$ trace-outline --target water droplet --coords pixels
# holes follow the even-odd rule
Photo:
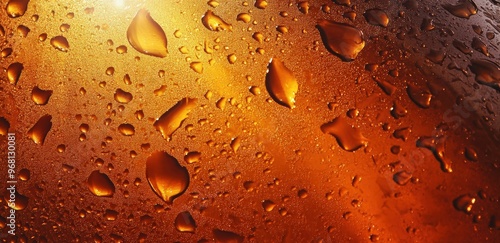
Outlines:
[[[291,109],[295,107],[295,96],[298,90],[298,84],[296,79],[291,71],[277,58],[272,58],[268,67],[266,77],[266,87],[268,92],[273,99],[279,104],[287,107]]]
[[[55,36],[50,40],[50,44],[56,49],[63,52],[67,52],[69,49],[69,44],[66,38],[62,36]]]
[[[270,212],[271,211],[275,208],[276,205],[273,201],[269,200],[265,200],[262,202],[262,206],[266,212]]]
[[[241,243],[244,241],[244,237],[240,235],[230,231],[226,231],[218,229],[214,229],[213,232],[214,237],[216,242],[225,243]]]
[[[24,15],[26,11],[28,6],[29,0],[9,0],[6,7],[6,11],[9,17],[14,18],[19,17]]]
[[[236,21],[241,21],[245,23],[246,23],[250,22],[251,18],[250,14],[246,13],[242,13],[238,14],[236,19],[238,20]]]
[[[184,157],[184,161],[189,164],[195,163],[200,161],[201,157],[201,153],[197,151],[190,151],[192,152],[188,152]]]
[[[230,64],[234,64],[236,62],[237,58],[235,54],[231,54],[227,56],[228,61]]]
[[[189,113],[192,109],[196,107],[197,99],[195,98],[184,98],[171,108],[162,115],[155,121],[154,126],[156,130],[160,131],[162,135],[166,140],[170,140],[173,133],[181,126],[183,121],[187,118]]]
[[[254,6],[259,9],[263,9],[267,8],[268,4],[267,0],[255,0],[255,2]]]
[[[113,183],[106,174],[102,173],[101,174],[98,170],[94,170],[90,175],[87,180],[87,184],[90,191],[95,195],[101,197],[112,197],[115,192],[115,187]]]
[[[6,48],[2,49],[1,53],[1,57],[4,58],[5,58],[11,55],[13,50],[11,49],[13,48]]]
[[[106,210],[105,211],[104,215],[103,215],[106,220],[111,221],[115,221],[117,218],[119,214],[117,211],[108,209]]]
[[[408,84],[407,88],[407,92],[412,101],[417,105],[422,108],[429,108],[431,103],[432,95],[428,90],[421,88],[411,84]]]
[[[429,53],[426,56],[427,59],[436,64],[440,64],[441,65],[443,63],[444,59],[446,56],[446,52],[443,50],[437,50],[431,49]]]
[[[473,149],[469,147],[466,147],[464,153],[465,157],[470,161],[478,161],[478,157],[477,152]]]
[[[276,25],[276,30],[281,33],[283,34],[288,33],[289,29],[288,27],[282,25],[278,25],[277,27]]]
[[[70,29],[70,25],[68,24],[61,24],[59,29],[60,29],[61,32],[66,32]]]
[[[321,127],[322,132],[324,133],[333,135],[336,139],[338,143],[344,150],[352,152],[362,147],[367,145],[368,141],[361,133],[359,129],[352,126],[347,123],[346,118],[338,117],[330,122],[323,124]]]
[[[492,215],[489,223],[489,227],[494,228],[492,229],[500,230],[500,217],[495,216],[497,215]]]
[[[10,127],[10,124],[6,118],[2,117],[0,117],[0,135],[4,135],[4,136],[8,134],[8,131]]]
[[[176,216],[174,223],[175,228],[180,232],[185,232],[194,233],[197,226],[193,218],[189,212],[185,211],[180,213]]]
[[[227,98],[223,97],[221,97],[216,103],[216,107],[222,110],[224,110],[227,103]]]
[[[200,74],[204,73],[203,72],[203,64],[200,62],[193,62],[191,63],[190,64],[190,68],[196,72]]]
[[[230,144],[231,147],[234,152],[238,152],[237,151],[239,148],[241,144],[241,138],[237,137],[235,138],[233,138]]]
[[[37,86],[35,86],[32,90],[31,95],[31,99],[38,105],[43,105],[47,104],[53,92],[52,90],[43,90],[41,89]]]
[[[130,93],[123,90],[119,88],[115,91],[114,96],[115,101],[120,102],[118,103],[126,104],[130,102],[133,98],[133,95]]]
[[[19,211],[24,210],[28,205],[29,199],[27,196],[20,194],[16,189],[14,196],[15,194],[15,203],[13,204],[7,204],[9,207],[17,211]],[[8,202],[9,200],[10,193],[6,193],[5,192],[4,197],[5,202]]]
[[[124,123],[125,124],[121,124],[118,126],[118,130],[122,135],[127,136],[131,136],[135,134],[135,130],[134,126],[130,124]]]
[[[456,210],[458,210],[464,212],[468,214],[471,213],[472,207],[476,200],[475,198],[468,194],[464,194],[454,199],[453,204]]]
[[[30,178],[30,171],[27,169],[24,168],[20,170],[18,174],[18,178],[23,181],[28,181]]]
[[[425,18],[422,20],[421,27],[420,25],[421,30],[430,31],[435,29],[435,27],[433,21],[434,21],[433,19]]]
[[[482,40],[476,37],[474,37],[471,44],[471,47],[476,50],[480,52],[486,56],[489,57],[490,55],[488,51],[487,46]]]
[[[412,174],[407,172],[408,171],[401,171],[395,174],[394,173],[393,180],[399,185],[404,185],[408,183],[411,179],[412,178]]]
[[[215,0],[209,0],[207,3],[208,5],[215,8],[215,7],[219,6],[219,2]]]
[[[23,64],[19,63],[20,62],[17,62],[10,64],[7,69],[7,77],[10,83],[16,85],[19,80],[19,79],[24,68]]]
[[[264,40],[264,36],[263,34],[259,32],[255,32],[252,36],[252,38],[260,43],[262,43]]]
[[[478,83],[490,86],[500,91],[500,66],[496,63],[486,59],[474,59],[476,60],[471,60],[471,64],[470,69],[475,75],[475,79]]]
[[[51,123],[52,116],[50,115],[45,115],[39,119],[32,128],[28,131],[28,135],[36,144],[40,144],[43,145],[45,139],[48,133],[52,127],[52,121]]]
[[[149,12],[144,9],[140,9],[130,24],[127,30],[127,37],[129,42],[131,46],[139,52],[144,54],[162,58],[168,54],[167,45],[167,39],[164,31],[160,25],[151,17]]]
[[[28,33],[29,35],[30,29],[28,27],[23,25],[19,25],[17,28],[17,32],[19,35],[19,36],[23,37],[27,37]]]
[[[106,75],[109,76],[113,76],[115,71],[114,67],[108,67],[105,72]]]
[[[301,189],[297,192],[297,196],[302,199],[307,198],[308,196],[308,191],[305,189]]]
[[[382,81],[376,78],[374,78],[374,79],[378,85],[387,95],[391,95],[395,93],[397,89],[396,86],[393,85],[387,81],[383,80]]]
[[[368,9],[364,14],[364,16],[367,22],[372,25],[379,25],[377,26],[387,27],[388,23],[389,23],[389,19],[387,15],[384,11],[380,9],[375,8],[373,9]]]
[[[394,118],[398,119],[402,117],[406,116],[407,112],[406,108],[401,105],[400,103],[395,101],[391,109],[391,114]]]
[[[417,146],[426,148],[432,151],[436,159],[440,162],[442,171],[447,172],[452,172],[451,164],[452,164],[451,160],[446,157],[445,154],[445,137],[442,137],[436,138],[425,136],[421,136],[417,141]]]
[[[66,145],[62,144],[58,145],[56,149],[59,153],[63,153],[66,149]]]
[[[211,10],[207,10],[207,12],[203,15],[202,19],[201,19],[204,26],[208,29],[212,31],[218,31],[227,30],[231,31],[232,29],[232,25],[227,23],[221,18],[213,13]]]
[[[353,26],[346,24],[331,21],[327,20],[319,20],[318,25],[322,38],[324,44],[328,50],[334,54],[338,55],[343,61],[350,61],[354,60],[362,49],[364,48],[365,44],[362,31]]]
[[[157,151],[149,156],[146,162],[146,176],[149,183],[154,192],[167,203],[172,203],[174,199],[183,194],[189,185],[189,174],[186,168],[181,166],[176,159],[165,152]]]
[[[339,5],[349,6],[351,5],[351,1],[349,0],[334,0],[335,3]]]
[[[465,54],[472,54],[472,49],[468,47],[465,43],[457,40],[454,40],[452,43],[454,47],[458,49],[460,51]]]
[[[256,86],[251,86],[249,89],[250,92],[254,95],[259,95],[261,92],[260,88]]]
[[[297,6],[300,12],[302,12],[304,14],[308,14],[310,6],[309,2],[307,1],[301,1],[297,3]]]
[[[476,4],[471,0],[459,0],[459,2],[455,5],[450,4],[446,4],[442,5],[445,9],[453,15],[457,17],[463,18],[467,18],[467,19],[472,15],[476,14],[478,9],[477,8]]]

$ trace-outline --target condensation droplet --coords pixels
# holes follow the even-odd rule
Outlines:
[[[180,232],[183,232],[194,233],[197,227],[195,222],[193,218],[189,212],[185,211],[180,213],[176,216],[174,223],[175,228]]]
[[[123,90],[119,88],[115,91],[114,96],[115,101],[120,102],[118,103],[126,104],[130,102],[133,98],[133,95],[130,93]]]
[[[478,9],[477,8],[476,4],[471,0],[459,0],[459,2],[455,5],[450,4],[446,4],[442,5],[445,9],[453,15],[457,17],[463,18],[467,18],[468,19],[471,15],[475,15],[476,14]]]
[[[52,127],[52,121],[51,123],[52,116],[50,115],[45,115],[39,119],[32,128],[28,131],[28,135],[30,139],[34,141],[37,144],[41,144],[42,146],[48,133]]]
[[[475,79],[478,83],[486,85],[496,89],[500,91],[500,66],[496,63],[486,59],[474,59],[476,60],[471,60],[471,64],[470,69],[475,75]]]
[[[407,88],[407,92],[412,101],[417,105],[422,108],[429,108],[431,103],[432,95],[428,90],[421,88],[411,84],[408,84]]]
[[[190,151],[192,152],[188,152],[184,157],[184,161],[189,164],[195,163],[200,161],[201,157],[201,153],[197,151]]]
[[[183,194],[188,187],[189,183],[189,174],[186,168],[181,166],[176,159],[165,152],[157,151],[149,156],[146,162],[146,177],[151,187],[156,194],[167,203],[172,203],[174,199]]]
[[[20,170],[18,174],[18,178],[23,181],[27,181],[29,180],[31,176],[30,175],[30,171],[28,169],[24,168]]]
[[[372,25],[379,25],[377,26],[387,27],[389,22],[389,18],[387,15],[383,10],[374,8],[376,9],[368,9],[364,14],[364,16],[367,22]]]
[[[216,242],[227,243],[241,243],[244,241],[244,237],[240,235],[230,231],[226,231],[218,229],[214,229],[213,232],[214,237]]]
[[[237,21],[241,21],[245,23],[246,23],[250,22],[251,18],[251,15],[247,13],[241,13],[239,14],[238,14],[236,19]]]
[[[17,62],[10,64],[7,69],[7,77],[10,83],[16,85],[19,80],[19,79],[24,68],[23,64],[19,63],[20,62]]]
[[[291,71],[277,58],[272,58],[268,67],[265,81],[267,90],[271,97],[279,104],[287,107],[291,109],[295,107],[295,96],[298,91],[298,84],[297,80]]]
[[[453,204],[456,210],[458,210],[468,214],[471,213],[472,207],[476,200],[475,198],[468,194],[464,194],[454,199]]]
[[[171,108],[162,115],[155,121],[154,126],[162,135],[166,140],[170,140],[173,133],[181,126],[183,121],[187,118],[189,113],[192,109],[196,107],[197,99],[195,98],[184,98]]]
[[[196,72],[197,73],[202,74],[203,72],[203,64],[200,62],[193,62],[191,63],[190,64],[190,68]]]
[[[63,52],[67,52],[69,49],[69,44],[66,38],[62,36],[55,36],[50,40],[50,44],[56,49]]]
[[[118,126],[118,130],[122,135],[127,136],[131,136],[135,134],[135,130],[134,126],[130,124],[124,123],[125,124],[121,124]]]
[[[90,191],[95,195],[101,197],[112,197],[115,192],[115,187],[113,183],[106,174],[102,173],[101,174],[98,170],[94,170],[90,175],[87,180],[87,184]]]
[[[318,25],[322,38],[324,44],[328,50],[334,54],[338,55],[343,61],[350,61],[354,60],[362,49],[364,48],[365,44],[362,31],[353,26],[347,24],[339,23],[327,20],[319,20]]]
[[[167,56],[168,52],[167,47],[167,39],[164,31],[160,25],[151,17],[149,12],[145,9],[141,9],[135,16],[127,30],[127,37],[130,44],[135,49],[139,52],[144,54],[162,58]]]
[[[6,6],[6,11],[9,17],[14,18],[16,18],[24,15],[26,11],[28,6],[29,0],[9,0]]]
[[[407,172],[408,171],[401,171],[394,174],[393,179],[398,185],[405,185],[411,180],[412,176],[412,174]]]
[[[227,23],[221,18],[213,13],[211,10],[207,10],[207,12],[203,15],[202,19],[201,19],[204,26],[208,29],[212,31],[218,31],[227,30],[231,31],[232,29],[232,25]]]
[[[33,102],[38,105],[43,105],[47,104],[53,92],[52,90],[43,90],[41,89],[37,86],[35,86],[32,90],[31,94],[31,98]]]
[[[341,117],[336,117],[333,121],[323,124],[321,127],[322,132],[326,134],[330,134],[334,136],[339,144],[344,150],[352,152],[362,147],[367,145],[368,141],[361,133],[359,129],[352,126],[347,123],[346,119]]]
[[[4,136],[8,134],[8,131],[10,127],[10,123],[8,121],[5,117],[0,117],[0,135],[4,135]]]

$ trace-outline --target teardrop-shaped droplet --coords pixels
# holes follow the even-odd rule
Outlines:
[[[35,86],[32,90],[31,95],[31,99],[38,105],[43,105],[47,104],[53,92],[52,90],[43,90],[41,89],[37,86]]]
[[[468,214],[469,213],[471,212],[473,205],[474,204],[476,200],[475,198],[468,194],[464,194],[454,199],[453,204],[456,210],[458,210]]]
[[[364,16],[367,22],[372,25],[376,25],[384,27],[387,27],[389,22],[389,18],[385,12],[384,11],[380,9],[375,8],[373,9],[368,9],[364,14]]]
[[[196,98],[184,98],[158,118],[153,125],[159,131],[166,140],[170,140],[173,133],[181,126],[183,121],[187,118],[190,111],[196,106],[197,100]]]
[[[135,130],[134,126],[130,124],[124,123],[125,124],[121,124],[118,126],[118,130],[122,135],[127,136],[131,136],[135,134]]]
[[[486,44],[480,39],[476,37],[474,37],[472,42],[471,45],[472,48],[480,52],[486,56],[489,57],[490,55]]]
[[[0,135],[4,135],[4,136],[8,134],[8,131],[10,127],[10,124],[6,118],[2,117],[0,117]]]
[[[407,88],[407,92],[412,101],[420,107],[423,108],[429,108],[431,103],[432,95],[428,90],[421,88],[411,84],[408,84]]]
[[[456,5],[448,4],[444,4],[443,6],[446,10],[452,14],[457,17],[463,18],[467,18],[467,19],[472,15],[476,14],[478,9],[475,3],[471,0],[459,0],[459,1]]]
[[[236,233],[230,231],[226,231],[218,229],[214,229],[213,232],[214,238],[216,242],[225,243],[242,243],[244,240],[246,238]]]
[[[33,140],[36,144],[40,144],[43,145],[45,139],[52,126],[52,121],[51,123],[52,116],[50,115],[46,115],[42,117],[35,123],[35,124],[28,132],[28,137]]]
[[[362,49],[364,48],[365,44],[362,31],[355,27],[347,24],[339,23],[327,20],[319,20],[318,25],[322,38],[324,44],[328,50],[334,54],[338,55],[343,61],[350,61],[354,60]]]
[[[29,0],[9,0],[6,7],[6,11],[9,17],[14,18],[19,17],[24,15],[26,11],[28,6]]]
[[[188,187],[189,183],[189,174],[186,168],[181,166],[176,159],[165,152],[161,151],[157,151],[149,156],[146,162],[146,177],[151,187],[156,194],[167,203],[172,203],[174,199],[183,194]]]
[[[119,88],[115,91],[114,97],[115,101],[120,102],[118,103],[126,104],[130,102],[133,98],[133,95],[130,93],[123,90]]]
[[[367,145],[368,141],[361,133],[359,129],[352,126],[347,123],[346,119],[341,117],[336,117],[333,121],[323,124],[321,127],[322,132],[324,133],[333,135],[336,139],[338,143],[344,150],[352,152],[362,147]]]
[[[471,60],[471,64],[470,69],[475,75],[475,79],[478,83],[490,86],[500,91],[500,66],[496,63],[486,59],[474,59],[476,60]]]
[[[231,31],[232,29],[232,25],[227,23],[223,19],[216,15],[210,10],[206,10],[208,11],[203,15],[202,20],[203,25],[208,29],[212,31],[218,31],[227,30]]]
[[[50,44],[56,49],[63,52],[67,52],[69,49],[69,44],[67,40],[64,36],[55,36],[50,40]]]
[[[87,184],[90,191],[95,195],[101,197],[112,197],[115,192],[115,188],[114,184],[105,173],[100,173],[97,169],[90,174],[90,175],[87,180]]]
[[[7,69],[7,77],[10,83],[15,85],[18,82],[21,75],[22,71],[24,68],[23,64],[19,63],[20,62],[17,62],[10,64],[8,68]]]
[[[175,228],[180,232],[185,232],[194,233],[197,226],[193,218],[189,212],[185,211],[180,213],[176,216],[174,223]]]
[[[164,31],[160,25],[152,18],[147,10],[141,8],[135,16],[127,30],[127,37],[130,44],[135,49],[139,52],[144,54],[163,58],[168,54],[167,45],[167,39]]]
[[[277,58],[273,58],[268,66],[266,77],[266,86],[267,90],[270,95],[278,104],[291,108],[295,108],[295,96],[298,91],[298,84],[297,80],[291,71]]]

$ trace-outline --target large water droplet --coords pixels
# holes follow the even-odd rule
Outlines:
[[[218,31],[227,30],[231,31],[232,29],[232,25],[227,23],[221,18],[213,13],[211,10],[207,10],[207,12],[203,15],[202,20],[203,25],[208,29],[214,31]]]
[[[472,15],[476,14],[478,9],[477,8],[476,4],[471,0],[460,0],[456,5],[448,4],[444,4],[443,6],[446,10],[452,14],[457,17],[463,18],[467,18],[467,19]]]
[[[478,83],[490,86],[500,91],[500,66],[496,63],[486,59],[476,59],[471,61],[470,70],[475,74],[475,79]]]
[[[168,54],[167,45],[167,39],[164,31],[160,25],[153,19],[151,17],[148,11],[144,9],[140,9],[135,16],[127,30],[127,37],[130,44],[135,49],[139,52],[144,54],[163,58]]]
[[[31,97],[32,101],[33,101],[38,105],[43,105],[47,104],[53,92],[52,90],[43,90],[41,89],[37,86],[35,86],[32,90]]]
[[[19,63],[20,62],[16,62],[11,64],[10,64],[7,69],[7,77],[10,83],[15,85],[18,82],[21,75],[22,71],[24,68],[23,64]]]
[[[119,102],[120,103],[126,104],[130,102],[133,98],[133,95],[130,93],[123,90],[119,88],[115,91],[114,97],[115,101]]]
[[[364,16],[367,22],[372,25],[379,25],[377,26],[387,27],[388,23],[389,23],[389,19],[387,15],[384,11],[380,9],[375,8],[373,9],[368,9],[364,14]]]
[[[464,194],[454,199],[453,203],[454,207],[458,210],[466,213],[470,213],[472,209],[472,207],[476,200],[475,198],[468,194]]]
[[[355,59],[360,51],[364,48],[365,44],[362,31],[353,26],[347,24],[339,23],[327,20],[319,20],[318,25],[322,38],[324,44],[329,51],[337,55],[344,61],[351,61]]]
[[[185,232],[194,233],[197,226],[193,218],[189,212],[187,211],[179,213],[175,219],[174,224],[175,228],[180,232]]]
[[[330,122],[323,124],[321,127],[322,132],[333,135],[336,139],[338,143],[344,150],[349,151],[354,151],[362,147],[367,145],[368,141],[361,133],[359,129],[352,126],[348,124],[345,118],[341,117],[338,117]]]
[[[241,243],[244,241],[244,237],[240,235],[230,231],[226,231],[218,229],[214,229],[213,232],[214,237],[216,242],[225,243]]]
[[[94,170],[90,175],[87,180],[87,184],[89,189],[94,195],[102,197],[112,197],[115,192],[115,187],[113,183],[106,174],[102,173],[101,174],[98,170]]]
[[[28,134],[29,138],[33,140],[36,144],[41,144],[43,145],[45,139],[52,126],[52,121],[51,123],[52,116],[50,115],[46,115],[42,117],[35,123],[35,124],[28,132]]]
[[[291,108],[295,108],[295,95],[298,90],[298,84],[296,79],[291,71],[277,58],[273,58],[268,66],[266,77],[266,87],[270,95],[278,104]]]
[[[11,0],[7,3],[6,10],[6,11],[9,17],[14,18],[19,17],[24,15],[26,11],[28,6],[29,0]]]
[[[56,49],[63,52],[67,52],[69,49],[69,44],[67,40],[64,36],[55,36],[50,40],[50,44]]]
[[[188,187],[189,183],[189,174],[186,168],[181,166],[176,159],[165,152],[161,151],[157,151],[149,156],[146,162],[146,177],[151,187],[156,194],[167,203],[172,203],[174,199],[183,194]]]
[[[126,123],[122,124],[121,123],[118,127],[118,130],[122,135],[127,136],[131,136],[135,134],[135,129],[133,125]]]
[[[432,95],[428,90],[421,88],[411,84],[408,84],[407,88],[407,92],[412,101],[420,107],[423,108],[429,108],[431,103]]]
[[[155,121],[154,126],[162,135],[165,139],[170,140],[173,133],[181,126],[183,121],[188,117],[188,113],[196,106],[197,100],[196,98],[184,98],[171,108],[162,115]]]

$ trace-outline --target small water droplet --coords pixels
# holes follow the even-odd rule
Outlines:
[[[13,48],[6,48],[2,49],[1,53],[1,57],[4,58],[5,58],[11,55],[13,50],[11,49]]]
[[[18,178],[23,181],[28,181],[30,178],[30,171],[28,169],[24,168],[20,170],[18,174]]]
[[[435,29],[435,27],[433,21],[435,20],[428,18],[424,18],[422,21],[420,28],[421,30],[430,31]]]
[[[394,137],[401,140],[406,141],[408,138],[410,132],[411,132],[410,128],[406,127],[402,128],[400,128],[395,130],[393,134]]]
[[[37,86],[35,86],[32,90],[31,95],[31,99],[38,105],[43,105],[47,104],[53,92],[52,90],[43,90],[41,89]]]
[[[364,14],[364,16],[367,22],[372,25],[379,25],[377,26],[387,27],[388,23],[389,23],[389,19],[387,15],[384,11],[380,9],[375,8],[373,9],[368,9]]]
[[[238,152],[237,151],[239,148],[241,144],[241,138],[237,137],[233,139],[232,140],[230,144],[231,147],[234,152]]]
[[[191,63],[190,64],[190,68],[196,72],[197,73],[202,74],[203,72],[203,64],[200,62],[193,62]]]
[[[496,63],[486,59],[476,59],[471,61],[470,70],[475,74],[475,79],[478,83],[490,86],[500,91],[500,66]]]
[[[279,104],[287,107],[291,109],[295,107],[295,96],[298,90],[298,85],[297,80],[291,71],[277,58],[272,58],[268,67],[266,77],[266,87],[268,92],[273,99]]]
[[[29,0],[9,0],[6,6],[6,11],[9,17],[14,18],[16,18],[24,15],[26,11],[28,6]]]
[[[218,31],[227,30],[231,31],[232,29],[232,25],[227,23],[223,19],[216,15],[210,10],[207,10],[205,14],[203,15],[201,20],[202,20],[203,25],[208,29],[212,31]]]
[[[264,40],[264,36],[263,34],[259,32],[255,32],[252,36],[252,38],[260,43],[262,43]]]
[[[131,46],[139,52],[144,54],[162,58],[167,56],[168,52],[167,47],[167,39],[164,31],[160,25],[151,17],[149,12],[144,9],[139,10],[127,29],[127,37],[129,42]]]
[[[175,228],[180,232],[183,232],[194,233],[197,226],[193,218],[189,212],[185,211],[180,213],[176,216],[174,223]]]
[[[422,108],[429,108],[431,103],[432,95],[427,89],[421,88],[418,87],[412,84],[408,84],[407,88],[407,92],[412,101],[417,105]]]
[[[268,4],[267,0],[255,0],[255,2],[254,6],[259,9],[263,9],[267,8]]]
[[[393,179],[398,185],[405,185],[411,180],[412,176],[412,174],[407,172],[408,171],[401,171],[394,174]]]
[[[189,164],[195,163],[200,161],[201,157],[201,153],[197,151],[190,151],[192,152],[188,152],[184,157],[184,161]]]
[[[321,127],[322,132],[324,133],[333,135],[336,139],[338,143],[344,150],[352,152],[362,147],[367,145],[368,141],[361,133],[359,129],[352,126],[347,123],[346,119],[341,117],[336,117],[333,121],[323,124]]]
[[[475,15],[476,14],[478,9],[477,8],[476,4],[471,0],[459,0],[459,2],[455,5],[450,4],[446,4],[442,5],[445,9],[453,15],[457,17],[463,18],[467,18],[468,19],[471,15]]]
[[[434,155],[435,158],[440,162],[442,171],[451,173],[452,172],[452,168],[451,167],[452,161],[445,156],[445,137],[433,138],[434,137],[425,136],[421,136],[417,141],[417,146],[426,148],[432,151]]]
[[[470,161],[478,161],[478,155],[476,151],[472,148],[468,147],[466,147],[464,153],[465,157]]]
[[[269,200],[266,200],[262,201],[262,206],[266,212],[270,212],[271,211],[275,208],[276,204],[273,201]]]
[[[11,204],[12,203],[5,204],[9,205],[7,206],[17,211],[19,211],[23,210],[28,206],[29,198],[26,196],[21,194],[16,190],[14,194],[15,198],[15,203]],[[5,202],[8,202],[10,199],[10,193],[6,193],[5,192],[4,197]]]
[[[121,124],[118,126],[118,130],[122,135],[127,136],[131,136],[135,134],[135,130],[134,126],[130,124],[124,123],[125,124]]]
[[[189,183],[189,174],[186,168],[181,166],[176,159],[165,152],[157,151],[149,156],[146,162],[146,177],[151,187],[156,194],[167,203],[172,203],[174,199],[183,194],[188,187]]]
[[[8,131],[10,127],[10,124],[6,118],[2,117],[0,117],[0,135],[4,135],[4,136],[8,134]]]
[[[19,25],[17,28],[17,32],[19,35],[19,36],[23,37],[27,37],[27,36],[31,30],[26,26],[22,25]]]
[[[196,107],[197,99],[195,98],[184,98],[171,108],[162,115],[155,121],[154,126],[162,135],[166,140],[170,140],[173,133],[181,126],[183,121],[187,118],[189,113],[192,109]]]
[[[41,144],[42,146],[48,133],[52,127],[52,121],[51,123],[52,116],[50,115],[45,115],[39,119],[32,128],[28,131],[28,135],[30,139],[31,139],[37,144]]]
[[[214,237],[216,242],[225,243],[241,243],[244,241],[245,237],[230,231],[226,231],[218,229],[214,229],[213,232]]]
[[[69,49],[69,44],[66,38],[62,36],[55,36],[50,40],[50,44],[56,49],[63,52],[67,52]]]
[[[126,104],[130,102],[133,98],[133,95],[130,93],[123,90],[119,88],[115,91],[114,96],[115,101],[120,102],[118,103]]]
[[[338,55],[343,61],[350,61],[354,60],[362,49],[364,48],[365,44],[362,31],[353,26],[346,24],[331,21],[327,20],[319,20],[318,25],[322,38],[324,44],[328,50],[334,54]]]
[[[102,173],[101,174],[98,170],[94,170],[90,175],[87,180],[88,187],[91,192],[95,195],[101,197],[112,197],[115,192],[115,187],[113,183],[106,174]]]
[[[251,15],[247,13],[242,13],[238,14],[236,19],[238,20],[236,21],[241,21],[245,23],[246,23],[250,22],[251,18]]]
[[[10,64],[7,69],[7,77],[10,83],[16,85],[19,80],[19,79],[24,68],[23,64],[19,63],[20,62],[17,62]]]
[[[457,40],[454,40],[452,43],[454,47],[458,49],[460,51],[465,54],[472,54],[472,49],[468,47],[465,43]]]
[[[234,64],[236,62],[237,58],[235,54],[231,54],[227,56],[227,59],[230,64]]]
[[[446,52],[443,50],[437,50],[431,49],[427,55],[426,56],[427,59],[436,64],[442,64],[446,56]]]
[[[456,210],[458,210],[464,212],[468,214],[471,213],[472,207],[476,200],[475,198],[468,194],[464,194],[454,199],[453,204]]]
[[[400,104],[400,103],[395,101],[391,109],[391,114],[394,118],[398,119],[402,117],[406,116],[407,113],[407,109]]]

